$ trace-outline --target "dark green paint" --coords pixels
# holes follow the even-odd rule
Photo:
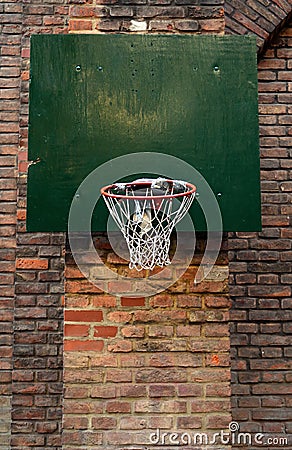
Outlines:
[[[256,43],[254,37],[244,36],[120,35],[34,35],[31,40],[31,70],[29,136],[29,160],[40,158],[41,162],[30,166],[28,181],[28,212],[27,227],[29,231],[66,231],[68,214],[73,195],[82,181],[94,168],[111,159],[128,153],[154,151],[173,155],[186,161],[202,173],[216,194],[222,193],[219,202],[226,231],[242,231],[259,230],[261,226],[260,206],[259,158],[257,103]],[[108,213],[100,198],[92,223],[93,231],[105,230]],[[205,229],[203,216],[198,205],[193,205],[191,212],[199,229]]]

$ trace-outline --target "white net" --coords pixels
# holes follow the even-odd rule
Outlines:
[[[137,180],[131,183],[119,183],[103,189],[102,194],[108,208],[113,218],[120,229],[127,243],[130,256],[130,262],[129,267],[137,270],[148,269],[152,270],[156,266],[162,267],[170,264],[169,251],[171,233],[176,225],[185,215],[193,202],[195,194],[195,186],[182,181],[159,178],[157,179]]]

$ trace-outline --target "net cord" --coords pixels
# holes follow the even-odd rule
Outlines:
[[[139,271],[143,269],[152,269],[156,266],[162,267],[170,264],[169,252],[170,244],[170,235],[176,225],[185,215],[188,211],[194,199],[194,193],[181,197],[180,201],[168,198],[156,200],[152,193],[151,187],[146,187],[145,199],[141,200],[135,200],[135,193],[130,186],[127,198],[119,199],[112,197],[104,196],[105,202],[115,222],[120,229],[126,241],[130,256],[130,261],[129,268],[134,268]],[[170,194],[173,195],[173,185]],[[151,200],[146,197],[152,196]]]

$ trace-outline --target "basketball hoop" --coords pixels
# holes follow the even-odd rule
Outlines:
[[[130,262],[129,267],[137,270],[148,269],[152,270],[156,266],[162,267],[170,264],[169,252],[171,232],[179,221],[183,218],[188,211],[195,197],[196,188],[193,184],[183,181],[158,178],[156,179],[140,179],[133,182],[112,184],[101,189],[101,193],[114,220],[120,229],[127,243],[130,255]]]

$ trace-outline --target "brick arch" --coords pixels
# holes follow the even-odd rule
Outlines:
[[[237,34],[241,35],[248,34],[253,34],[257,36],[258,53],[260,58],[270,44],[283,28],[290,20],[292,16],[292,0],[277,0],[273,1],[267,0],[227,0],[225,3],[225,34]]]

